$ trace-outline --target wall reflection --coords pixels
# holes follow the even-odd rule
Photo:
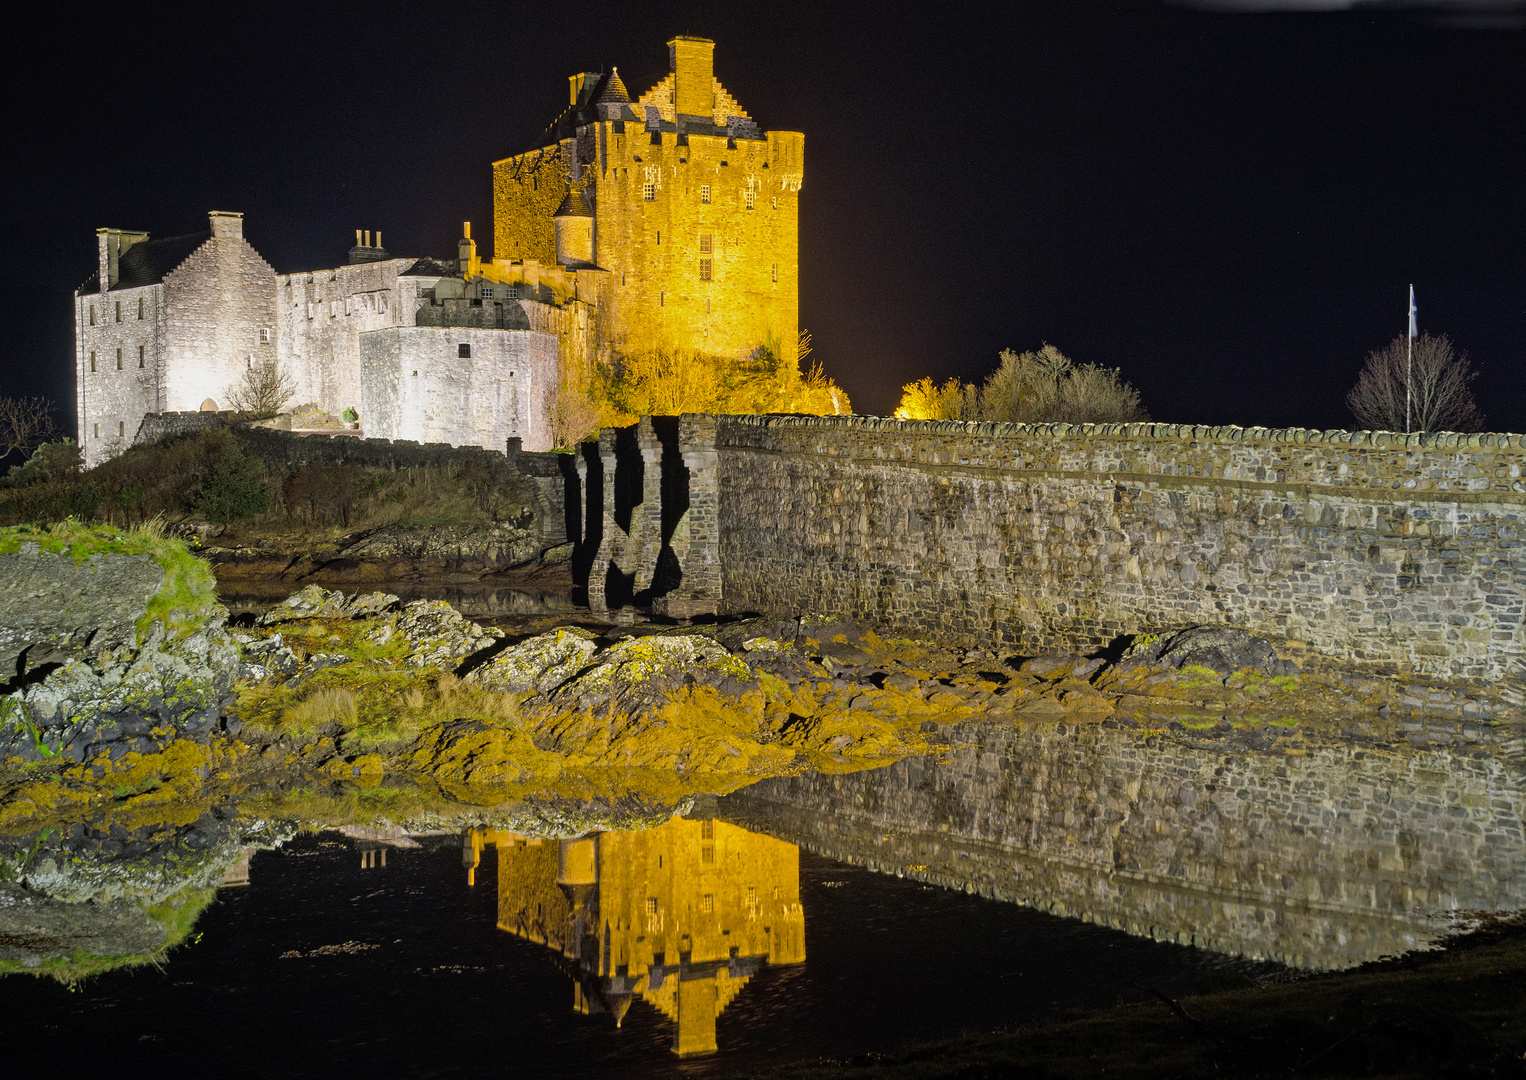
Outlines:
[[[799,850],[796,845],[719,821],[675,819],[645,831],[612,831],[560,842],[487,829],[468,832],[462,855],[472,883],[485,845],[497,846],[499,928],[542,945],[564,957],[574,981],[574,1009],[584,1013],[609,1013],[619,1025],[636,996],[658,1009],[674,1024],[673,1051],[683,1057],[716,1051],[716,1020],[763,964],[797,964],[804,961],[803,913],[799,899]]]

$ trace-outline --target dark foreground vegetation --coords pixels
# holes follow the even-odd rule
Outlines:
[[[456,463],[393,469],[364,465],[295,462],[277,451],[285,444],[260,438],[260,431],[229,425],[130,449],[88,472],[79,471],[77,450],[51,452],[49,443],[0,487],[0,525],[59,522],[69,519],[128,525],[161,518],[167,522],[200,521],[231,529],[230,541],[241,533],[266,536],[288,533],[315,540],[387,525],[408,524],[491,525],[523,513],[509,463]]]
[[[930,1044],[893,1055],[867,1055],[849,1062],[826,1062],[767,1074],[775,1080],[841,1080],[882,1077],[892,1080],[935,1078],[1075,1078],[1105,1076],[1152,1080],[1181,1077],[1516,1077],[1526,1073],[1526,922],[1495,923],[1439,952],[1417,953],[1343,972],[1264,986],[1228,986],[1176,1001],[1144,986],[1145,1002],[1043,1024]]]

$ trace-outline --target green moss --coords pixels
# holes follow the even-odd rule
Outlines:
[[[77,564],[102,554],[149,555],[164,569],[164,581],[149,602],[137,625],[140,641],[155,621],[162,623],[172,640],[184,637],[200,628],[217,607],[217,584],[209,565],[191,552],[184,542],[165,535],[160,519],[125,528],[84,523],[71,519],[48,526],[17,526],[0,528],[0,554],[18,552],[24,543],[37,543],[42,551],[72,558]]]
[[[191,936],[196,920],[217,895],[216,887],[188,887],[157,904],[142,906],[145,913],[165,930],[165,942],[151,953],[115,955],[98,955],[85,950],[77,950],[69,956],[46,959],[38,967],[26,967],[18,960],[0,960],[0,975],[23,974],[50,978],[70,986],[76,985],[91,977],[117,969],[161,963],[170,950],[190,939],[192,943],[200,938]]]

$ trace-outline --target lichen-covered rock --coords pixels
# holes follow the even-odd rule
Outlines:
[[[598,647],[593,635],[581,628],[567,627],[531,638],[503,651],[465,676],[467,680],[510,692],[548,692],[560,686],[588,666]]]
[[[687,684],[708,686],[723,694],[741,695],[756,685],[757,677],[748,665],[710,638],[698,635],[654,636],[627,638],[597,656],[593,665],[549,695],[550,702],[563,707],[589,707],[610,702],[628,711],[670,700],[673,691]]]
[[[490,527],[462,525],[400,525],[380,528],[345,549],[342,560],[384,563],[397,567],[436,568],[448,570],[477,571],[503,569],[522,565],[536,559],[541,553],[542,543],[533,508],[526,503],[509,508],[507,520]]]
[[[378,592],[363,594],[348,598],[340,590],[326,590],[317,585],[308,585],[265,613],[258,621],[263,627],[287,622],[315,618],[346,618],[350,619],[376,617],[396,608],[400,599],[393,594]]]
[[[177,738],[207,736],[213,729],[240,669],[239,653],[226,632],[227,611],[207,596],[198,598],[199,619],[177,609],[150,617],[147,611],[166,574],[153,556],[116,552],[98,553],[83,559],[37,552],[30,543],[9,559],[8,569],[19,578],[0,591],[0,622],[11,642],[30,641],[14,659],[18,676],[0,697],[0,759],[83,761],[99,753],[150,752]],[[32,610],[40,602],[31,595],[47,596],[46,605],[58,609],[51,626]]]
[[[68,555],[44,552],[36,541],[21,544],[19,551],[0,554],[0,685],[48,663],[60,663],[72,657],[85,658],[132,642],[148,602],[164,582],[165,571],[150,555],[99,554],[77,562]]]
[[[491,646],[503,635],[495,631],[485,629],[463,616],[446,601],[420,600],[407,604],[391,625],[392,631],[403,636],[412,648],[406,662],[414,666],[430,666],[455,667],[469,656]]]

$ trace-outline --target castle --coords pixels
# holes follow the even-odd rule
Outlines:
[[[794,360],[798,317],[797,215],[804,137],[794,132],[763,132],[713,75],[713,41],[680,36],[669,43],[670,74],[633,102],[616,70],[571,76],[568,104],[532,150],[494,163],[494,257],[482,259],[467,224],[454,259],[394,258],[369,231],[357,231],[347,266],[278,275],[244,237],[242,213],[213,211],[205,232],[161,239],[123,229],[98,229],[98,272],[75,293],[76,415],[87,467],[100,464],[132,444],[149,413],[226,410],[249,372],[275,371],[295,389],[286,405],[310,405],[336,418],[352,409],[365,436],[499,448],[517,437],[525,450],[547,450],[555,444],[552,419],[562,380],[636,351],[670,347],[740,358],[762,347]]]

